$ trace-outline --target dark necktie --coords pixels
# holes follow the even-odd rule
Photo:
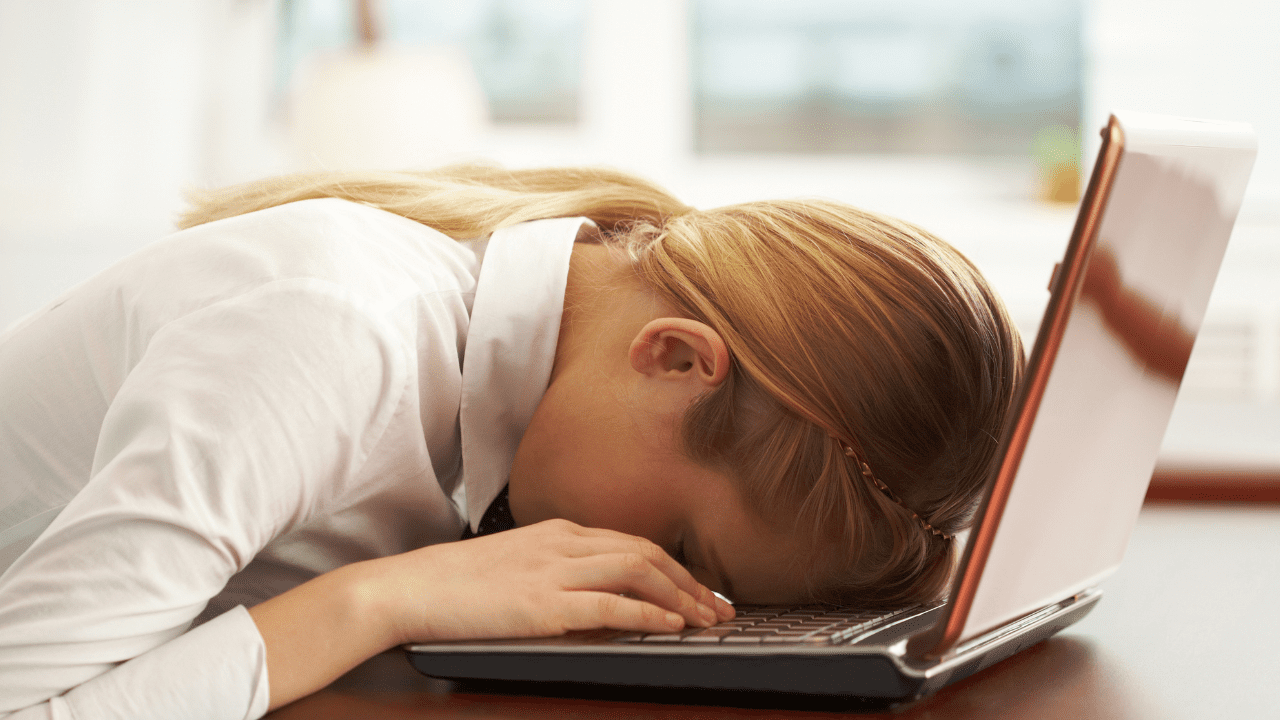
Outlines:
[[[472,532],[469,523],[465,527],[461,539],[464,540],[512,529],[515,525],[508,501],[508,487],[504,487],[490,505],[481,519],[476,532]]]

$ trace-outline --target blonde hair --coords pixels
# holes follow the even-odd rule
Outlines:
[[[420,222],[458,240],[482,236],[496,229],[531,220],[556,217],[588,216],[607,230],[639,220],[656,221],[692,210],[658,186],[626,173],[598,168],[558,168],[527,170],[509,170],[487,165],[467,164],[426,171],[375,172],[371,171],[318,172],[289,175],[209,191],[196,191],[189,194],[190,209],[178,219],[178,227],[185,228],[291,202],[320,198],[338,198],[372,206]]]
[[[688,457],[737,479],[749,505],[767,522],[797,532],[824,561],[809,563],[809,595],[814,599],[876,607],[926,601],[941,595],[955,559],[955,543],[927,532],[920,519],[948,534],[966,528],[993,465],[1023,363],[1022,343],[1001,302],[972,264],[945,242],[910,224],[827,200],[760,202],[697,212],[653,184],[620,172],[595,169],[506,170],[474,165],[411,173],[323,173],[291,176],[200,194],[180,223],[184,227],[307,198],[338,197],[389,210],[458,238],[476,237],[514,223],[546,217],[587,216],[599,223],[609,240],[627,246],[640,276],[659,297],[722,334],[734,362],[727,380],[689,407],[679,436]],[[902,502],[896,503],[869,481],[843,449],[851,445]]]
[[[784,201],[737,205],[668,219],[664,226],[642,229],[654,237],[637,256],[646,280],[677,307],[720,331],[735,362],[730,379],[695,403],[684,420],[685,449],[694,460],[725,469],[741,482],[747,498],[759,511],[785,509],[795,530],[805,534],[833,567],[815,567],[809,593],[816,599],[875,607],[926,601],[941,595],[954,560],[955,543],[928,532],[921,521],[951,535],[967,526],[984,484],[995,468],[997,445],[1022,368],[1022,343],[1002,304],[973,265],[951,246],[908,223],[827,201]],[[858,460],[845,455],[850,445],[903,503],[898,504],[862,475]]]

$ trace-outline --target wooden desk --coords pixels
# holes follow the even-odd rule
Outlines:
[[[1127,719],[1138,718],[1280,717],[1280,518],[1278,507],[1148,505],[1136,530],[1122,571],[1104,585],[1105,595],[1095,612],[1062,634],[897,712],[837,713],[841,716],[941,719],[956,718]],[[418,676],[401,657],[389,654],[373,659],[325,691],[275,712],[271,717],[316,720],[375,717],[390,720],[430,718],[708,718],[836,717],[827,704],[798,702],[770,708],[691,704],[700,697],[667,697],[685,704],[642,702],[643,693],[619,702],[604,692],[550,697],[481,692]]]

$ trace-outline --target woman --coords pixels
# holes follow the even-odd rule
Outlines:
[[[927,600],[941,593],[955,555],[951,536],[966,525],[992,462],[1023,359],[1019,340],[999,300],[963,256],[917,227],[827,201],[756,203],[700,212],[636,177],[602,170],[505,171],[468,165],[424,173],[304,175],[205,194],[181,223],[187,229],[106,271],[0,336],[0,457],[6,573],[0,577],[0,710],[20,716],[253,717],[318,689],[371,655],[406,641],[555,634],[595,626],[660,632],[727,619],[733,610],[710,591],[748,602],[831,600],[879,608]]]

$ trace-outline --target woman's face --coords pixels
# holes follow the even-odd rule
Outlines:
[[[801,599],[802,573],[812,562],[800,562],[800,543],[757,517],[748,507],[731,478],[693,463],[682,454],[677,440],[681,419],[692,401],[725,380],[730,360],[723,341],[710,327],[682,317],[656,299],[632,274],[625,254],[597,244],[578,243],[571,261],[565,308],[551,381],[520,443],[511,471],[509,497],[514,518],[520,526],[555,518],[648,538],[684,564],[701,583],[737,602],[793,602]]]
[[[586,526],[610,529],[650,539],[686,565],[698,581],[737,602],[780,603],[800,601],[803,569],[798,541],[762,521],[748,508],[732,479],[692,463],[679,452],[676,440],[680,413],[667,410],[644,389],[642,379],[603,382],[572,367],[557,375],[537,409],[518,450],[511,473],[509,497],[515,520],[520,526],[558,517]]]

